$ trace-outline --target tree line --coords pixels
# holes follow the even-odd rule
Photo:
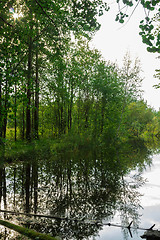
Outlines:
[[[100,1],[55,1],[48,0],[44,2],[38,0],[14,1],[1,1],[0,8],[4,10],[0,16],[0,57],[0,139],[10,138],[28,140],[37,139],[40,137],[59,137],[65,134],[81,135],[85,135],[94,139],[101,137],[109,142],[119,137],[123,139],[129,136],[146,136],[150,134],[158,136],[159,132],[159,116],[153,109],[149,108],[145,102],[140,98],[140,93],[139,89],[142,81],[140,64],[137,58],[133,63],[128,54],[124,55],[124,66],[120,69],[115,63],[105,62],[101,55],[97,50],[90,47],[90,40],[92,35],[98,30],[100,26],[97,20],[97,16],[101,16],[104,11],[108,11],[108,5]]]

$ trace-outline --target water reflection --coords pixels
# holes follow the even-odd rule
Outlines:
[[[144,167],[151,162],[148,150],[144,148],[139,149],[129,145],[120,148],[114,147],[104,151],[96,149],[92,150],[85,148],[53,152],[49,150],[45,158],[35,149],[21,161],[23,156],[17,156],[17,164],[15,162],[1,166],[0,171],[0,197],[1,209],[11,210],[17,212],[34,213],[59,216],[74,219],[88,219],[88,222],[55,219],[39,218],[27,218],[23,216],[16,217],[8,214],[0,214],[6,218],[34,229],[40,232],[48,233],[54,236],[59,236],[65,239],[86,239],[97,234],[102,228],[102,226],[93,222],[92,220],[97,220],[101,222],[110,222],[118,211],[121,217],[121,224],[126,226],[132,220],[134,226],[139,225],[140,217],[139,213],[140,203],[138,189],[144,182],[141,176],[141,172]],[[139,173],[134,175],[131,179],[125,177],[129,171],[139,166]],[[13,239],[13,236],[9,237],[5,239]]]

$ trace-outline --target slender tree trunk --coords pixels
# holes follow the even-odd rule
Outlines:
[[[34,122],[34,118],[35,108],[34,110],[35,104],[34,106],[35,102],[35,99],[34,88],[32,88],[32,92],[33,92],[31,100],[31,114],[32,112],[31,117],[31,134],[33,137],[33,139],[35,135]]]
[[[7,209],[7,193],[6,180],[6,175],[5,168],[3,168],[3,195],[4,205],[4,209]]]
[[[39,69],[38,60],[38,47],[37,45],[36,52],[36,71],[35,86],[35,103],[34,118],[34,125],[35,135],[35,139],[38,139],[39,137],[38,131],[39,121],[39,77],[38,73]]]
[[[102,103],[101,116],[102,117],[101,122],[101,134],[103,132],[104,124],[104,119],[105,105],[105,100],[103,96],[102,98]]]
[[[1,144],[2,132],[2,124],[3,126],[2,122],[2,118],[3,120],[2,115],[2,80],[0,75],[0,142]]]
[[[31,97],[32,81],[32,53],[33,47],[32,30],[33,28],[32,23],[31,23],[30,24],[30,34],[29,38],[28,55],[28,67],[27,84],[27,99],[26,116],[26,138],[27,140],[31,140]],[[31,14],[31,22],[32,22],[32,12]]]
[[[3,168],[0,168],[0,209],[1,207],[2,193],[2,184],[3,172]]]
[[[58,135],[62,134],[61,133],[61,118],[60,105],[60,101],[58,98],[57,105],[57,111],[58,119],[57,123],[58,127]]]
[[[38,191],[37,193],[38,183],[38,167],[37,162],[36,160],[33,164],[32,168],[33,174],[34,188],[34,212],[36,215],[37,211],[38,197]]]
[[[72,113],[73,99],[73,88],[72,86],[71,92],[71,96],[70,103],[68,107],[68,130],[70,130],[72,126]]]
[[[78,114],[77,113],[78,117],[77,121],[78,123],[77,122],[78,127],[78,135],[80,132],[80,97],[77,102]]]
[[[14,205],[15,207],[16,201],[16,168],[14,168],[14,187],[13,185],[14,191],[14,200],[13,198]]]
[[[21,129],[21,139],[24,140],[25,138],[25,105],[26,95],[25,97],[26,93],[26,85],[25,87],[23,79],[21,83],[22,85],[21,92],[23,92],[22,101],[22,108],[21,123],[20,127]]]
[[[63,133],[63,102],[62,105],[60,109],[60,114],[61,118],[60,123],[60,132]]]
[[[93,135],[95,142],[96,142],[98,131],[98,117],[97,117],[99,114],[98,115],[99,111],[99,107],[98,102],[95,102],[95,107],[94,120],[94,124]]]
[[[25,109],[24,104],[24,98],[23,100],[23,104],[22,117],[22,137],[23,141],[25,137],[25,111],[24,107]]]
[[[69,104],[68,109],[68,132],[71,128],[71,106]]]
[[[6,102],[5,104],[5,114],[3,124],[3,138],[5,139],[6,138],[6,134],[7,122],[7,115]]]
[[[29,213],[30,211],[30,206],[29,202],[30,196],[30,164],[27,164],[26,167],[26,180],[25,185],[26,199],[26,207],[25,205],[26,209],[26,212]]]
[[[24,200],[24,193],[25,189],[24,191],[25,187],[25,179],[24,181],[25,175],[25,167],[23,163],[22,171],[21,175],[22,177],[21,181],[22,183],[21,187],[22,187],[21,195],[23,200]]]
[[[42,105],[42,136],[43,138],[44,130],[44,109]]]
[[[87,129],[89,125],[89,120],[88,122],[89,114],[89,107],[90,109],[88,98],[87,96],[87,100],[86,98],[84,105],[85,103],[85,110],[84,108],[85,112],[85,129]]]
[[[4,111],[3,126],[3,135],[2,135],[5,140],[6,136],[6,132],[7,122],[8,108],[8,81],[6,78],[5,91],[5,96],[4,107]]]
[[[14,112],[15,116],[14,115],[15,118],[15,142],[17,139],[17,87],[15,82],[15,114]]]

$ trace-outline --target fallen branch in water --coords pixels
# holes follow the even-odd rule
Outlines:
[[[76,219],[72,218],[64,217],[49,215],[36,214],[30,213],[17,212],[6,210],[4,210],[0,209],[0,212],[12,214],[17,215],[24,215],[30,217],[38,217],[54,219],[58,220],[71,221],[81,222],[89,224],[96,224],[100,226],[110,226],[124,228],[128,229],[129,232],[131,237],[132,237],[131,229],[139,230],[152,231],[155,225],[155,224],[149,228],[143,228],[131,226],[132,225],[132,221],[128,226],[123,226],[118,224],[110,223],[103,223],[97,220],[91,220],[83,218],[81,219]],[[46,239],[46,240],[48,239],[44,238],[42,239]],[[56,239],[55,237],[54,239]]]
[[[19,226],[15,224],[13,224],[7,221],[1,220],[0,221],[0,225],[2,225],[15,231],[32,239],[47,240],[56,240],[59,238],[48,236],[50,235],[43,234],[30,229],[25,228],[21,226]]]

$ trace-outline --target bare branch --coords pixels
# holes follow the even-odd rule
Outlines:
[[[58,31],[57,27],[56,27],[55,23],[51,17],[49,16],[40,3],[36,0],[35,1],[41,9],[43,12],[54,25],[57,31]]]
[[[142,0],[139,0],[133,10],[131,14],[125,24],[120,28],[119,29],[123,28],[130,20],[138,6],[141,1]]]

